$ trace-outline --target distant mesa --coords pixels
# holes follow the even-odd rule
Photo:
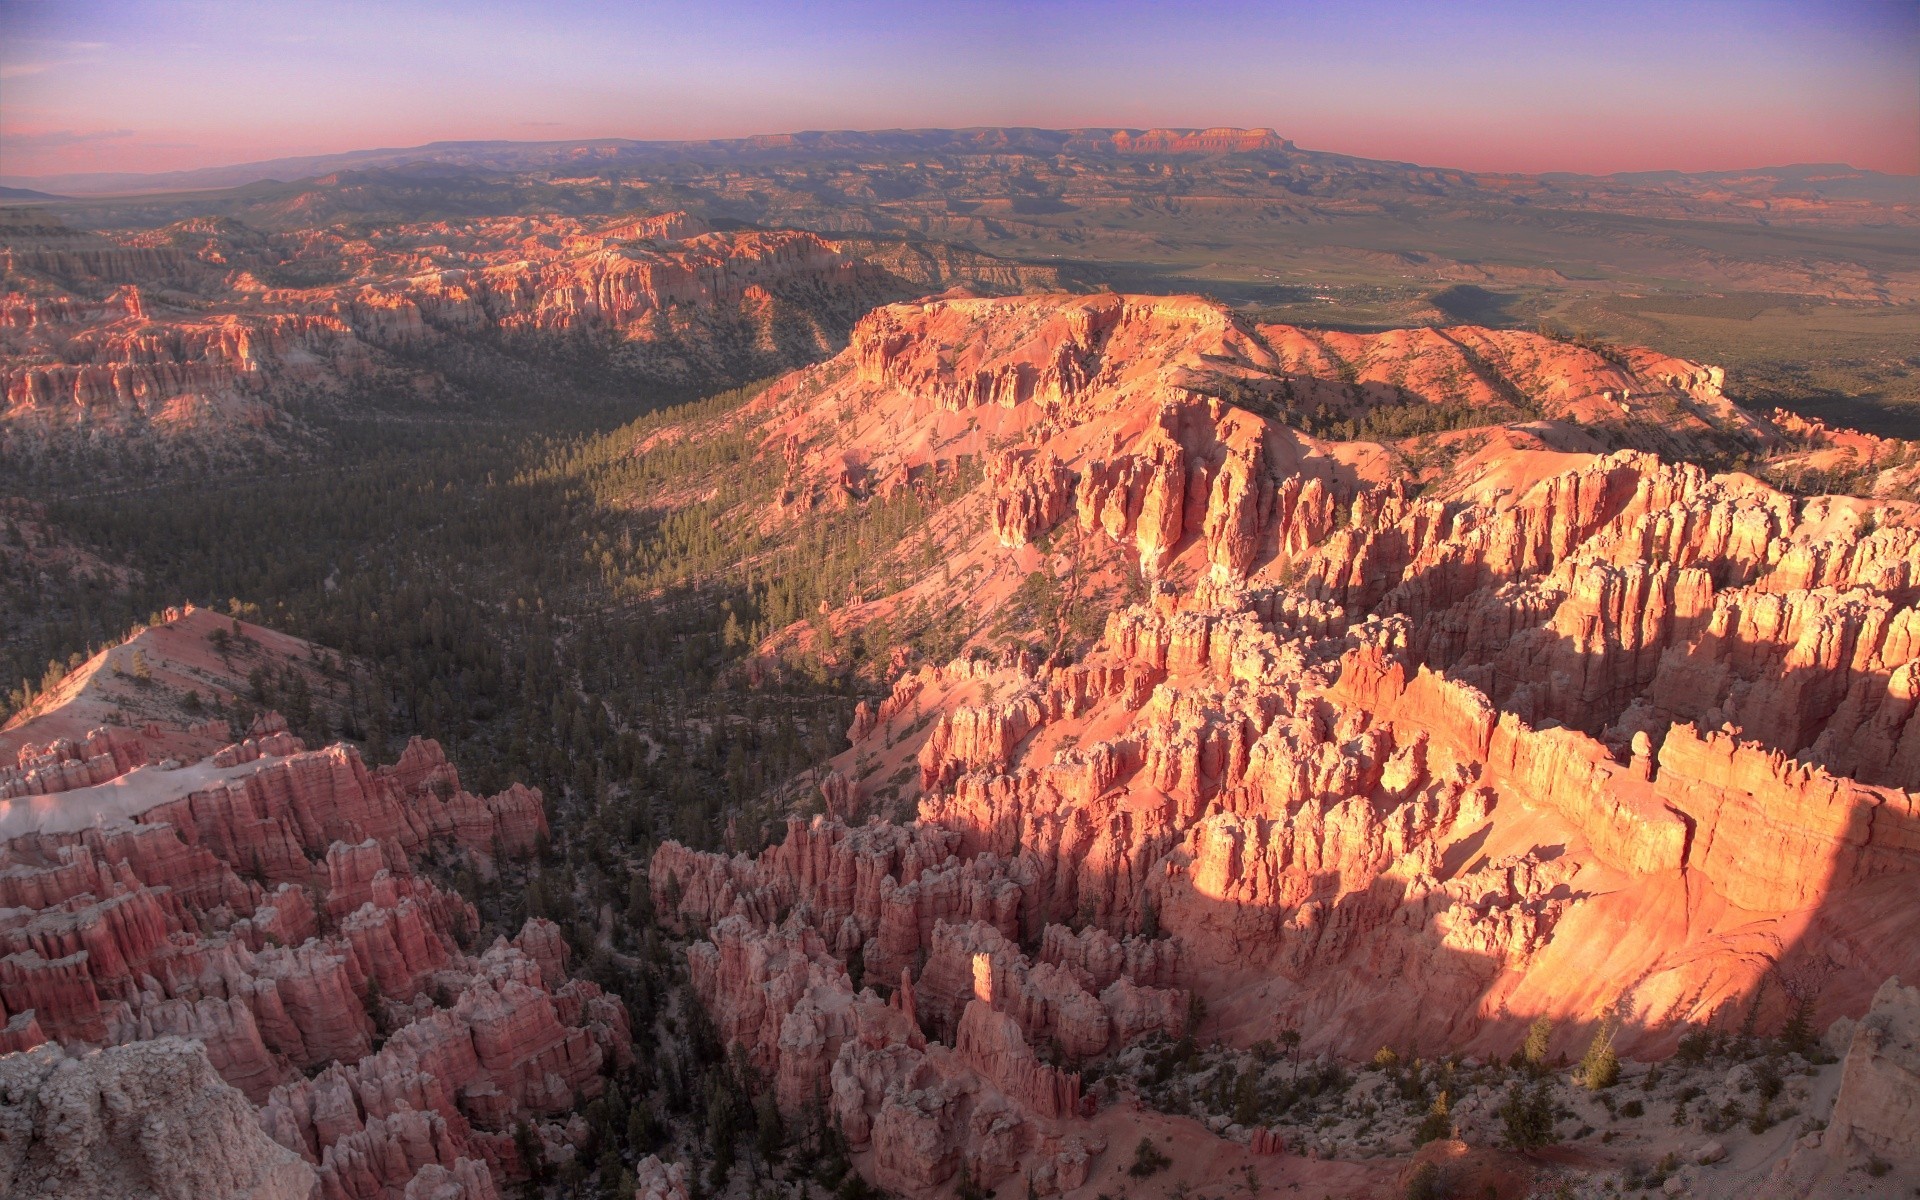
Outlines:
[[[271,179],[296,180],[349,171],[434,163],[508,173],[571,166],[658,168],[672,164],[734,162],[744,165],[865,156],[963,155],[990,152],[1037,155],[1070,154],[1260,155],[1318,163],[1338,162],[1366,168],[1406,168],[1408,164],[1375,161],[1331,152],[1302,150],[1291,140],[1268,128],[1120,128],[971,127],[954,129],[812,130],[735,138],[675,141],[602,138],[555,141],[472,140],[343,152],[170,172],[97,172],[36,177],[4,176],[10,186],[82,196],[195,191],[237,187]],[[1595,176],[1556,172],[1531,177],[1517,172],[1487,172],[1488,180],[1536,180],[1554,185],[1611,183],[1617,186],[1659,188],[1681,185],[1804,192],[1887,203],[1914,200],[1911,179],[1829,163],[1717,172],[1654,171]]]

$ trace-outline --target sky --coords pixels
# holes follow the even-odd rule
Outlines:
[[[1912,0],[1500,0],[1428,4],[1374,0],[1175,3],[1098,2],[782,3],[405,0],[303,2],[0,0],[0,175],[30,176],[93,171],[161,171],[454,139],[711,138],[807,129],[994,126],[1270,126],[1307,148],[1485,171],[1710,170],[1820,161],[1920,174],[1920,4]]]

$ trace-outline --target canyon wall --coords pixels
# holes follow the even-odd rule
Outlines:
[[[1053,273],[946,246],[918,253],[899,243],[831,242],[813,233],[784,230],[716,232],[683,213],[590,220],[550,216],[261,233],[231,221],[195,219],[157,231],[91,234],[51,226],[0,229],[7,292],[0,301],[0,446],[23,450],[42,445],[192,437],[234,450],[274,448],[296,432],[286,406],[299,398],[394,391],[422,404],[443,398],[447,386],[421,355],[461,344],[473,353],[548,360],[599,354],[603,372],[678,386],[766,374],[823,356],[837,345],[856,316],[874,303],[967,282],[997,289],[1048,284]]]
[[[1538,1015],[1558,1019],[1565,1051],[1612,1013],[1623,1053],[1660,1056],[1685,1029],[1747,1010],[1770,1024],[1785,1018],[1784,977],[1822,973],[1821,1017],[1860,1013],[1885,978],[1920,971],[1920,611],[1920,507],[1800,495],[1656,454],[1779,445],[1774,427],[1726,402],[1715,371],[1638,350],[1617,360],[1530,335],[1461,330],[1335,336],[1253,324],[1200,300],[1105,296],[936,301],[871,313],[842,357],[763,392],[739,418],[787,468],[781,521],[864,499],[860,480],[953,478],[949,461],[981,455],[980,481],[929,534],[939,575],[919,577],[902,554],[892,595],[859,597],[845,620],[904,619],[948,580],[964,580],[973,634],[961,660],[912,666],[855,714],[850,745],[821,784],[833,817],[794,823],[755,859],[660,848],[651,869],[655,905],[689,935],[695,991],[796,1112],[831,1078],[834,1110],[884,1186],[920,1190],[954,1178],[1072,1180],[1074,1109],[1096,1103],[1072,1072],[1142,1038],[1218,1037],[1243,1046],[1297,1030],[1303,1051],[1365,1057],[1381,1045],[1504,1057]],[[1409,403],[1461,404],[1485,419],[1391,445],[1319,438],[1285,417],[1330,406],[1351,415]],[[994,621],[1036,571],[1105,616],[1103,632],[1076,646],[1048,629],[1014,641]]]

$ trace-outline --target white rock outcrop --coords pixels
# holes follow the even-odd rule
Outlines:
[[[0,1196],[57,1200],[306,1200],[318,1186],[314,1171],[299,1156],[268,1138],[246,1096],[219,1078],[199,1041],[167,1037],[71,1057],[52,1042],[0,1058]]]

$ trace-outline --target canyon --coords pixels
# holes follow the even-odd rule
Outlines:
[[[479,378],[547,370],[576,373],[591,364],[599,383],[681,388],[770,374],[836,349],[854,318],[877,302],[940,290],[958,283],[1007,291],[1048,284],[1056,273],[952,247],[870,239],[837,240],[793,230],[718,230],[684,213],[583,219],[551,215],[266,233],[227,219],[194,219],[151,230],[84,232],[14,209],[0,231],[5,297],[0,322],[1,448],[33,462],[38,447],[86,457],[134,444],[179,456],[185,443],[226,459],[289,449],[303,430],[301,412],[379,396],[417,410],[444,407]]]
[[[1139,1124],[1093,1118],[1140,1101],[1123,1087],[1088,1088],[1079,1072],[1132,1043],[1194,1039],[1244,1048],[1293,1030],[1302,1054],[1503,1059],[1543,1017],[1556,1029],[1548,1052],[1576,1055],[1604,1022],[1622,1055],[1661,1060],[1692,1030],[1855,1018],[1920,973],[1920,514],[1899,448],[1872,499],[1783,493],[1752,474],[1684,460],[1766,462],[1805,451],[1807,428],[1727,402],[1716,370],[1668,357],[1465,327],[1355,336],[1256,324],[1198,298],[1105,296],[942,300],[878,309],[855,326],[847,349],[685,437],[744,429],[783,481],[762,521],[775,529],[957,479],[975,481],[830,616],[773,638],[791,649],[919,612],[928,593],[965,593],[962,656],[905,670],[854,716],[847,747],[818,778],[820,816],[789,819],[757,856],[661,846],[651,866],[654,907],[690,936],[690,980],[722,1033],[772,1079],[782,1112],[829,1111],[880,1187],[914,1195],[952,1183],[1072,1192],[1138,1136]],[[1035,574],[1104,617],[1084,641],[1046,623],[1000,622]],[[1248,1154],[1267,1154],[1300,1132],[1232,1124],[1222,1136]],[[1447,421],[1409,436],[1357,440],[1355,433],[1439,411]],[[1910,1104],[1910,1064],[1879,1078]]]
[[[103,459],[191,467],[310,447],[329,417],[371,409],[389,423],[441,419],[478,397],[521,418],[588,397],[685,396],[772,375],[838,352],[853,321],[873,306],[962,288],[993,295],[1052,288],[1206,292],[1262,319],[1372,329],[1478,321],[1508,331],[1546,326],[1665,346],[1728,367],[1736,395],[1763,408],[1779,401],[1809,417],[1899,434],[1915,394],[1907,357],[1920,281],[1904,250],[1916,217],[1911,188],[1899,177],[1835,166],[1605,177],[1476,172],[1308,150],[1271,129],[988,129],[832,131],[701,142],[459,143],[247,165],[189,176],[24,182],[58,195],[9,206],[0,222],[6,313],[0,332],[7,405],[0,446],[25,464],[79,474]]]
[[[325,387],[407,361],[394,350],[605,336],[698,374],[699,313],[739,312],[763,270],[846,323],[766,363],[823,359],[763,385],[642,418],[581,447],[546,474],[502,458],[426,486],[455,496],[448,510],[406,511],[378,551],[304,528],[314,546],[266,546],[243,504],[155,554],[142,527],[73,504],[17,505],[15,558],[26,605],[70,563],[99,588],[204,552],[231,571],[267,558],[287,625],[348,634],[377,664],[272,629],[240,598],[155,617],[90,654],[74,653],[0,730],[0,1181],[53,1194],[489,1200],[524,1185],[685,1200],[765,1183],[926,1197],[1024,1187],[1030,1194],[1405,1195],[1410,1171],[1432,1166],[1508,1195],[1535,1184],[1592,1196],[1656,1176],[1693,1196],[1867,1194],[1920,1181],[1902,1119],[1920,1106],[1920,447],[1737,402],[1720,367],[1653,349],[1462,323],[1367,332],[1268,321],[1207,297],[1086,291],[983,297],[966,287],[857,313],[893,288],[872,263],[811,232],[712,229],[682,215],[623,222],[515,216],[380,231],[353,260],[385,274],[267,286],[268,275],[322,266],[346,244],[195,224],[160,237],[49,236],[25,272],[91,281],[98,308],[48,292],[12,308],[22,339],[58,329],[129,360],[145,353],[183,397]],[[1555,1155],[1517,1143],[1503,1094],[1544,1096]],[[150,331],[149,305],[234,332],[215,344]],[[1597,1044],[1618,1055],[1618,1080],[1590,1086],[1567,1067]],[[1022,267],[967,258],[988,291],[1028,288]],[[321,343],[274,339],[321,308],[341,324]],[[168,373],[258,366],[262,389]],[[175,281],[100,293],[116,271]],[[211,506],[209,480],[159,495]],[[323,513],[381,508],[371,487]],[[204,315],[259,284],[246,314]],[[418,416],[445,381],[416,376]],[[916,281],[953,282],[944,264],[913,268]],[[528,494],[560,492],[564,507],[532,508]]]

